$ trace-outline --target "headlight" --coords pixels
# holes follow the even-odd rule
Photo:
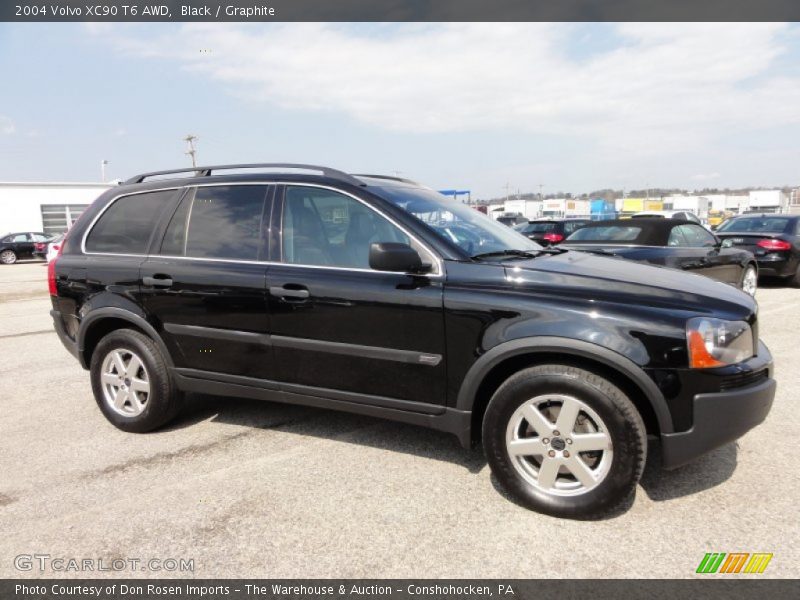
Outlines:
[[[705,368],[718,367],[738,363],[748,359],[753,356],[753,341],[751,327],[744,321],[727,321],[713,318],[700,317],[690,319],[687,323],[687,338],[690,368]]]

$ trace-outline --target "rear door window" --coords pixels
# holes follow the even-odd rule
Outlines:
[[[150,238],[163,211],[177,190],[163,190],[123,196],[114,201],[102,214],[91,230],[86,239],[85,248],[87,252],[122,254],[146,254]]]
[[[160,253],[164,255],[251,261],[259,260],[263,237],[265,204],[269,189],[267,185],[201,186],[185,198],[172,217],[162,242]]]

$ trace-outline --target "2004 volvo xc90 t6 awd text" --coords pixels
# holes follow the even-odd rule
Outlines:
[[[573,251],[546,249],[477,211],[407,180],[378,176],[354,176],[323,167],[274,164],[200,168],[181,179],[179,171],[140,175],[102,194],[72,228],[49,272],[52,314],[60,339],[89,372],[97,404],[111,424],[126,431],[146,432],[164,425],[179,412],[184,392],[198,392],[310,405],[382,417],[451,432],[467,447],[481,443],[498,482],[525,506],[549,514],[582,519],[605,514],[632,494],[644,467],[649,442],[660,440],[664,467],[674,468],[743,434],[766,418],[775,393],[771,355],[759,338],[756,300],[731,286],[696,275]]]

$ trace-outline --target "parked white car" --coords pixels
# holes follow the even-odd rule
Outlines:
[[[48,244],[46,255],[46,260],[49,264],[53,259],[57,257],[61,245],[65,237],[65,234],[61,234],[53,239]]]
[[[703,224],[702,220],[696,215],[690,211],[642,211],[634,214],[631,218],[666,218],[687,220],[695,222],[699,224]]]

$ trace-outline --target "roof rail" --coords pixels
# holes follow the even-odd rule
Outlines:
[[[197,177],[211,176],[214,171],[241,169],[254,169],[263,168],[307,170],[320,172],[323,176],[360,186],[366,185],[353,176],[341,171],[322,166],[296,163],[250,163],[248,164],[239,164],[208,166],[150,172],[137,175],[126,180],[124,184],[132,184],[141,183],[149,178],[157,176],[194,172]]]
[[[410,179],[393,176],[372,174],[353,174],[354,177],[365,177],[369,178],[389,180],[412,184],[419,186],[422,184]]]

